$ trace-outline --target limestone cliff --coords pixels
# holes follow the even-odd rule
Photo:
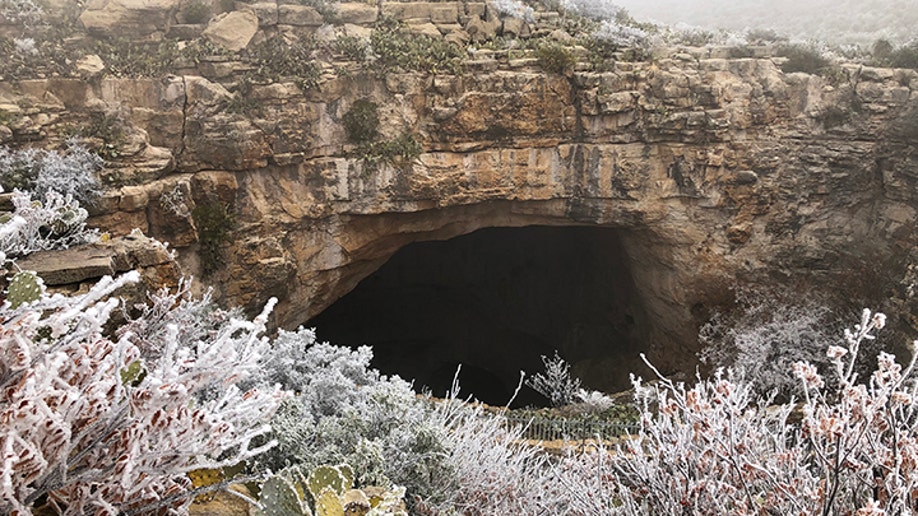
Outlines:
[[[473,2],[340,4],[332,27],[313,7],[271,1],[236,5],[205,24],[188,24],[179,1],[93,0],[79,16],[90,36],[117,34],[192,41],[201,37],[229,52],[185,61],[158,77],[114,77],[92,66],[94,53],[68,74],[0,82],[1,137],[7,145],[53,145],[71,130],[94,120],[100,147],[106,151],[109,193],[96,208],[93,224],[116,235],[137,228],[172,245],[189,272],[214,267],[204,282],[215,287],[222,302],[255,310],[273,295],[281,300],[275,313],[277,325],[292,328],[324,310],[409,242],[450,238],[483,228],[537,225],[618,227],[635,285],[650,324],[643,349],[666,370],[693,368],[698,324],[714,309],[729,302],[731,285],[766,281],[813,293],[837,303],[853,299],[877,303],[894,295],[915,250],[918,167],[918,72],[840,65],[830,77],[781,71],[781,60],[763,49],[753,58],[727,58],[724,49],[670,49],[644,61],[609,60],[601,68],[582,62],[562,73],[547,73],[536,58],[481,47],[465,60],[462,73],[407,72],[397,67],[385,73],[358,64],[336,46],[305,88],[291,79],[243,81],[255,65],[232,54],[276,36],[294,39],[307,34],[325,41],[366,38],[381,17],[400,19],[407,30],[461,43],[500,37],[562,39],[557,13],[537,12],[535,22],[499,16],[492,7]],[[373,162],[346,135],[344,116],[361,99],[377,104],[383,141],[410,134],[421,146],[409,159]],[[105,129],[117,129],[117,138],[105,138]]]

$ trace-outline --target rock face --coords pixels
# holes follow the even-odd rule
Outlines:
[[[104,35],[128,34],[132,37],[147,35],[164,29],[170,16],[179,8],[181,0],[91,0],[87,5],[85,10],[80,16],[79,20],[89,31]]]
[[[109,160],[107,170],[116,184],[97,211],[95,225],[119,235],[135,227],[172,243],[188,270],[212,272],[205,280],[225,303],[257,310],[271,295],[281,299],[274,315],[277,326],[292,328],[319,314],[410,242],[448,239],[488,227],[594,226],[618,229],[636,292],[648,322],[643,350],[664,370],[693,369],[697,327],[712,311],[729,304],[731,286],[765,281],[830,299],[878,302],[895,292],[915,249],[918,202],[918,73],[843,65],[831,79],[800,73],[784,74],[775,58],[720,59],[699,51],[672,54],[653,62],[617,62],[607,72],[579,68],[565,75],[545,73],[530,59],[509,60],[483,51],[468,63],[465,75],[393,73],[381,78],[368,71],[321,76],[318,87],[304,92],[288,82],[250,85],[245,110],[228,110],[235,64],[216,60],[163,79],[44,79],[0,85],[0,104],[25,106],[10,127],[9,141],[54,139],[66,124],[109,106],[124,106],[123,121],[136,137],[130,151]],[[410,131],[422,145],[420,156],[404,162],[375,164],[361,158],[346,136],[343,117],[361,99],[378,104],[384,141]],[[474,41],[500,30],[482,4],[435,3],[403,5],[383,3],[380,11],[449,34],[463,32]],[[313,13],[262,2],[246,13],[248,22],[312,28]],[[137,20],[141,2],[98,0],[83,15],[88,28],[103,30],[91,15],[111,3],[124,19]],[[344,3],[337,15],[350,24],[371,24],[379,13],[369,5]]]

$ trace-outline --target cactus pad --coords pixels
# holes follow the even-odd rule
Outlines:
[[[345,516],[344,509],[339,494],[335,492],[332,488],[326,487],[316,498],[315,506],[316,516]]]
[[[307,482],[307,487],[314,499],[318,500],[323,491],[329,489],[339,496],[352,487],[354,478],[353,471],[349,466],[343,465],[335,466],[323,465],[315,468],[309,475]]]
[[[308,507],[300,498],[294,485],[283,475],[277,475],[267,479],[263,484],[261,493],[260,502],[263,508],[260,512],[262,516],[313,516]]]
[[[44,284],[40,277],[35,273],[30,271],[24,271],[14,275],[9,284],[7,291],[7,299],[14,310],[24,304],[31,303],[40,299],[45,290]]]

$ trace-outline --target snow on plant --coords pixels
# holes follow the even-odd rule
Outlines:
[[[21,55],[37,55],[39,52],[36,46],[36,41],[32,38],[14,38],[13,41],[14,48],[17,53]]]
[[[599,20],[613,20],[628,13],[625,9],[619,6],[605,0],[562,0],[561,7],[566,10],[588,18]]]
[[[95,514],[106,515],[142,513],[159,503],[178,515],[190,505],[188,471],[200,468],[218,468],[246,460],[274,444],[252,447],[253,440],[270,430],[264,422],[276,408],[281,392],[275,387],[252,388],[244,392],[235,385],[254,369],[270,343],[261,335],[273,301],[252,321],[231,317],[203,332],[186,337],[176,324],[146,325],[135,322],[113,339],[103,329],[119,300],[111,294],[140,278],[135,271],[116,279],[105,277],[84,294],[71,297],[42,293],[37,300],[14,309],[6,302],[0,309],[0,513],[26,515],[37,501],[44,500],[58,512],[66,515]],[[155,306],[175,300],[165,293],[154,300],[154,312],[185,311],[184,306]],[[140,343],[159,342],[164,346],[152,354]],[[206,398],[198,395],[208,389]]]
[[[285,402],[272,421],[273,436],[278,442],[278,447],[258,459],[259,463],[276,470],[290,463],[309,468],[328,463],[346,463],[353,467],[359,484],[386,485],[393,483],[404,486],[415,496],[433,496],[430,485],[432,479],[445,474],[441,436],[445,429],[436,425],[430,414],[432,409],[429,403],[417,397],[410,384],[396,377],[386,377],[370,367],[372,352],[368,346],[354,349],[316,342],[314,330],[300,329],[293,332],[280,330],[259,377],[252,381],[259,383],[278,383],[297,394],[294,398]]]
[[[631,47],[648,48],[651,42],[651,36],[645,31],[636,27],[621,24],[613,19],[602,21],[599,28],[592,33],[591,37],[599,41],[621,47]]]
[[[580,380],[572,376],[569,364],[555,352],[554,357],[550,358],[543,355],[541,358],[545,368],[544,372],[537,373],[526,380],[526,385],[543,395],[556,407],[571,404],[577,401],[581,389]]]
[[[449,430],[441,434],[449,475],[439,475],[433,479],[434,491],[440,495],[439,499],[426,499],[419,502],[417,512],[424,514],[461,514],[478,515],[501,514],[551,514],[540,510],[543,471],[547,460],[538,448],[524,444],[523,427],[509,426],[500,415],[486,413],[481,406],[470,405],[459,398],[458,371],[447,398],[438,405],[433,415],[435,426]]]
[[[533,8],[525,4],[519,0],[491,0],[490,5],[501,15],[522,19],[529,23],[534,23],[534,12]]]
[[[0,220],[0,251],[8,258],[14,258],[38,251],[65,248],[94,241],[98,238],[98,231],[87,229],[85,224],[88,214],[73,197],[62,195],[55,191],[48,191],[44,197],[44,202],[33,200],[30,194],[17,190],[12,193],[14,212]]]
[[[184,218],[191,216],[191,210],[189,207],[189,201],[181,184],[176,184],[173,189],[160,195],[159,200],[161,207],[179,217]]]
[[[803,387],[802,422],[791,422],[796,404],[770,405],[769,399],[758,395],[749,383],[721,372],[690,387],[660,378],[652,388],[635,381],[636,395],[644,404],[640,432],[608,457],[615,474],[610,479],[610,513],[633,514],[676,514],[688,507],[700,514],[911,514],[918,498],[918,421],[914,358],[904,370],[889,354],[880,353],[877,368],[863,384],[858,382],[856,359],[863,346],[885,323],[885,316],[864,311],[860,324],[845,333],[846,346],[830,346],[827,352],[837,379],[828,383],[812,364],[800,361],[792,367]]]
[[[40,22],[44,15],[44,11],[40,5],[35,0],[0,0],[0,13],[7,22],[12,23],[18,23],[27,26]]]
[[[829,309],[811,302],[795,300],[781,294],[769,295],[761,291],[737,290],[738,315],[731,317],[718,313],[699,330],[699,339],[704,348],[700,354],[701,361],[716,367],[729,367],[739,376],[752,383],[758,392],[765,393],[775,390],[784,397],[799,392],[800,383],[793,373],[793,363],[805,361],[824,369],[829,365],[824,350],[838,341]]]
[[[90,203],[101,194],[101,189],[97,174],[102,169],[103,159],[73,139],[66,141],[66,147],[63,152],[31,149],[13,150],[6,147],[0,147],[0,181],[7,190],[17,189],[30,191],[38,198],[44,197],[50,191],[55,191],[64,196],[70,196],[82,203]]]

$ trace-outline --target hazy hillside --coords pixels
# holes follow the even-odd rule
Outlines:
[[[680,22],[711,28],[726,28],[739,31],[749,28],[770,28],[796,39],[808,39],[815,38],[832,43],[856,43],[869,46],[878,38],[886,38],[901,45],[918,36],[918,0],[770,0],[614,0],[617,4],[627,8],[637,19],[650,19],[671,24]]]

